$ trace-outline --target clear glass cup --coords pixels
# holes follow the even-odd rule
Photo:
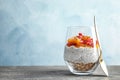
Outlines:
[[[95,34],[94,27],[79,26],[75,26],[73,27],[68,27],[67,36],[64,52],[64,60],[69,69],[73,74],[82,75],[87,75],[92,74],[92,73],[96,68],[98,65],[98,60],[99,54],[97,50],[98,43],[97,42]]]

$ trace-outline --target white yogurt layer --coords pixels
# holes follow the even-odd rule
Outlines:
[[[65,46],[64,58],[66,62],[67,61],[78,63],[82,63],[86,64],[89,63],[93,63],[97,61],[98,59],[98,53],[97,55],[96,50],[93,49],[95,48],[83,47],[77,48],[73,46],[69,47]]]

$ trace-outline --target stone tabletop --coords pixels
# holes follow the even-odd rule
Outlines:
[[[12,67],[14,66],[10,67],[11,66],[7,67],[2,67],[4,66],[0,67],[0,80],[120,80],[120,66],[108,66],[109,76],[110,77],[107,77],[99,75],[82,76],[74,75],[70,73],[67,67],[63,66],[20,66],[14,67],[16,66]]]

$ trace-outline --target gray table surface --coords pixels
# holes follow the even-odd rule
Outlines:
[[[9,67],[11,66],[7,67],[2,67],[4,66],[0,67],[0,80],[120,80],[120,66],[108,66],[109,76],[109,77],[102,76],[98,75],[88,76],[80,76],[71,74],[67,67],[65,66],[23,66],[11,67],[13,66]]]

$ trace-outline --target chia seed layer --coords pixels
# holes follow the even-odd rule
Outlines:
[[[98,54],[97,54],[95,49],[94,48],[84,47],[77,48],[73,46],[70,47],[66,46],[65,47],[64,57],[65,61],[67,61],[77,63],[82,63],[86,64],[89,63],[93,63],[97,62],[98,58]]]

